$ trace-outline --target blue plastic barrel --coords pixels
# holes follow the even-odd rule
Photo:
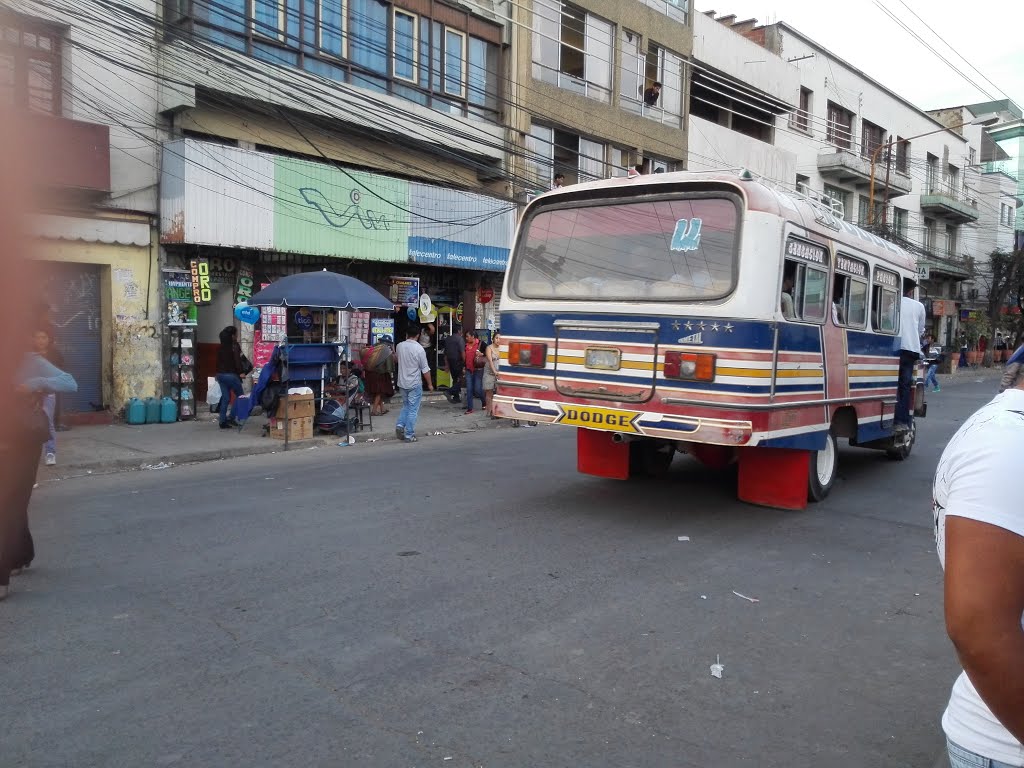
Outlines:
[[[145,424],[146,420],[146,406],[139,398],[131,398],[126,407],[126,420],[128,424],[137,425]]]
[[[161,419],[161,412],[160,401],[155,398],[147,398],[145,401],[145,423],[149,424],[154,423],[159,423]]]
[[[160,419],[161,423],[173,423],[177,421],[178,415],[177,403],[169,397],[165,397],[160,402]]]

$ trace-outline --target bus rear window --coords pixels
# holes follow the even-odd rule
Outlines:
[[[689,199],[669,199],[641,202],[605,202],[580,207],[541,209],[526,221],[514,258],[512,287],[517,296],[527,299],[655,301],[706,300],[724,297],[734,289],[739,241],[739,201],[731,197],[704,197]]]

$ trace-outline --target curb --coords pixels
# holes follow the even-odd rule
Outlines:
[[[283,440],[275,440],[267,437],[260,444],[172,454],[148,454],[143,457],[63,465],[58,465],[55,476],[51,477],[44,476],[42,466],[38,481],[42,483],[93,475],[113,474],[124,472],[164,469],[177,466],[285,452]],[[289,444],[289,453],[314,448],[339,447],[339,436],[320,436]],[[351,447],[371,442],[399,442],[394,432],[375,432],[355,432],[357,442]],[[493,421],[489,420],[471,428],[444,429],[444,436],[464,434],[487,430],[505,428],[504,419]],[[434,436],[431,431],[424,431],[425,436]]]

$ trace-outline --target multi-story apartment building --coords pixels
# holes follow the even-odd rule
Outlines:
[[[918,254],[923,299],[929,310],[929,327],[934,336],[947,345],[956,338],[959,318],[960,283],[969,278],[980,249],[975,231],[970,227],[979,221],[987,201],[983,201],[979,161],[980,133],[960,133],[960,126],[939,121],[784,22],[759,26],[725,17],[718,20],[763,48],[762,59],[774,55],[799,71],[799,89],[794,110],[774,123],[774,145],[796,156],[796,171],[789,183],[806,193],[831,200],[849,221],[887,233]]]
[[[386,292],[394,288],[396,331],[402,333],[407,304],[420,292],[458,310],[467,325],[483,325],[477,289],[500,281],[516,216],[507,150],[509,23],[486,1],[464,5],[416,0],[301,3],[296,0],[53,0],[18,0],[19,15],[11,15],[0,64],[10,63],[17,98],[28,108],[52,113],[83,149],[86,133],[96,146],[96,179],[76,180],[76,215],[42,218],[43,257],[55,262],[55,301],[89,283],[90,345],[70,326],[63,344],[81,358],[72,367],[80,382],[100,382],[83,390],[78,407],[94,402],[120,407],[127,397],[165,393],[172,388],[165,337],[169,303],[197,321],[196,388],[201,398],[219,329],[234,322],[233,305],[261,284],[293,271],[323,267],[356,275]],[[211,300],[191,310],[186,270],[197,258],[208,260],[213,286]],[[249,325],[245,344],[267,341]],[[93,127],[60,121],[61,117],[90,121]]]
[[[648,173],[684,168],[687,142],[685,115],[687,84],[686,60],[691,54],[692,40],[689,0],[577,0],[536,0],[513,4],[510,99],[510,125],[514,151],[510,159],[512,175],[519,184],[519,200],[551,186],[556,174],[563,174],[566,184],[626,174],[632,167]]]
[[[160,152],[156,120],[155,60],[152,40],[122,39],[90,27],[85,13],[42,4],[0,8],[0,98],[30,125],[35,138],[33,166],[45,174],[43,208],[30,222],[38,238],[33,255],[45,262],[37,318],[26,318],[25,333],[50,320],[59,328],[55,342],[79,385],[78,392],[65,398],[65,417],[71,421],[132,396],[158,395],[161,386],[160,279],[156,225],[158,209],[157,178]]]

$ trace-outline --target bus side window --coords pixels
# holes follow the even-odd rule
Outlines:
[[[899,295],[895,292],[876,285],[873,289],[872,303],[873,307],[872,318],[873,327],[876,332],[887,333],[895,333],[897,326],[897,319],[899,308]]]
[[[826,318],[828,273],[811,265],[790,260],[786,260],[784,265],[782,294],[780,298],[780,304],[783,315],[787,320],[822,322]]]
[[[833,291],[833,316],[835,324],[853,328],[864,328],[866,324],[868,304],[868,287],[867,283],[846,275],[836,274]]]

